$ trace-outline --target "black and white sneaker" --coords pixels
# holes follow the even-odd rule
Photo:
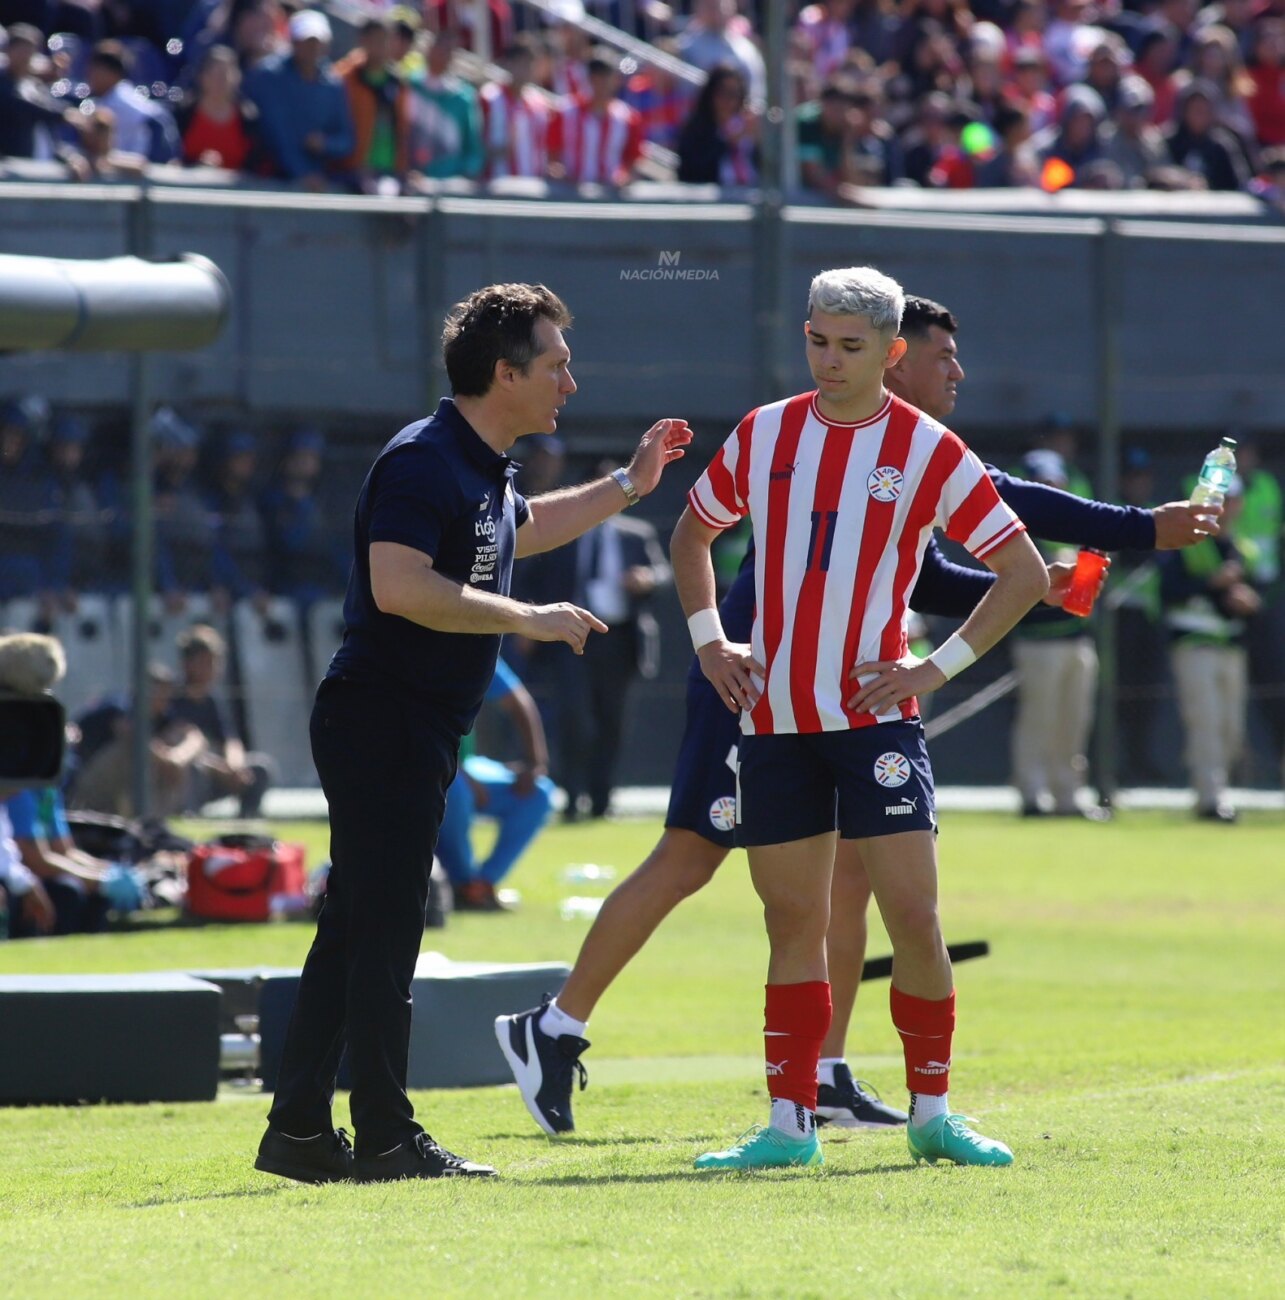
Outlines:
[[[590,1045],[587,1040],[573,1035],[548,1036],[540,1027],[539,1020],[552,999],[546,992],[539,1007],[514,1015],[497,1017],[494,1023],[498,1044],[512,1072],[527,1109],[543,1131],[551,1136],[574,1131],[572,1103],[573,1082],[577,1073],[581,1092],[587,1085],[587,1073],[579,1058]]]
[[[357,1157],[352,1165],[355,1181],[364,1183],[452,1177],[495,1177],[497,1172],[493,1167],[469,1161],[443,1148],[426,1133],[422,1132],[388,1152],[374,1157]]]
[[[884,1104],[869,1083],[854,1080],[847,1064],[840,1063],[834,1067],[835,1085],[819,1085],[815,1123],[819,1125],[832,1124],[840,1128],[889,1129],[904,1126],[907,1122],[907,1114]]]

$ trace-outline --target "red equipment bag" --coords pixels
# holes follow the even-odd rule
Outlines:
[[[307,888],[304,845],[278,842],[265,836],[229,834],[195,847],[188,860],[186,909],[191,915],[209,920],[265,922],[270,918],[272,897],[279,895],[303,895]]]

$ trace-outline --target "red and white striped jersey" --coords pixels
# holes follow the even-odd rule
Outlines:
[[[574,183],[590,182],[610,184],[626,178],[641,155],[644,128],[640,114],[622,100],[616,99],[609,102],[604,110],[594,111],[588,102],[574,100],[567,102],[552,124],[550,138],[550,154],[564,163],[568,180]]]
[[[756,543],[756,606],[751,650],[767,671],[763,694],[754,709],[741,715],[746,734],[801,733],[850,729],[917,716],[914,699],[880,715],[852,713],[846,702],[858,689],[848,672],[859,662],[896,659],[907,652],[907,606],[934,525],[981,560],[1025,528],[1000,497],[981,463],[953,432],[892,394],[873,417],[855,424],[837,424],[822,417],[813,391],[755,410],[745,417],[689,493],[688,503],[699,521],[721,530],[750,514]]]
[[[525,86],[515,94],[511,87],[489,82],[482,87],[480,94],[484,120],[484,140],[487,156],[486,178],[491,179],[505,177],[544,177],[548,170],[550,122],[553,114],[543,95],[533,87]]]

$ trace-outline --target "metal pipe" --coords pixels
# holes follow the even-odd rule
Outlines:
[[[43,350],[179,351],[200,348],[212,343],[223,327],[232,299],[227,280],[211,261],[191,253],[169,262],[149,262],[133,256],[96,260],[60,259],[0,254],[0,351]],[[149,201],[141,196],[133,210],[141,211]]]

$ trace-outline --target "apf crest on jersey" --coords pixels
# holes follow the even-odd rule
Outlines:
[[[867,479],[867,488],[871,497],[882,503],[888,503],[896,500],[901,494],[903,483],[902,472],[893,466],[879,466],[870,473]]]
[[[879,785],[886,788],[894,788],[904,785],[910,777],[910,762],[904,755],[895,751],[889,751],[879,756],[874,763],[874,776]]]
[[[713,802],[709,811],[710,822],[716,830],[727,832],[734,829],[736,818],[736,800],[730,796],[722,796]]]

